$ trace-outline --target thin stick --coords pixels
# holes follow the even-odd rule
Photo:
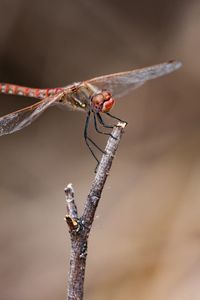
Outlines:
[[[94,218],[95,213],[99,202],[106,179],[108,175],[117,149],[122,136],[123,130],[127,123],[118,123],[113,129],[111,138],[109,137],[105,150],[105,155],[104,153],[100,162],[93,182],[89,193],[86,200],[84,209],[83,213],[81,217],[78,216],[78,214],[74,198],[74,191],[70,183],[65,189],[67,211],[66,220],[67,224],[68,224],[71,241],[71,245],[70,266],[68,278],[68,287],[67,300],[83,300],[84,284],[85,271],[87,254],[87,244],[89,235]]]

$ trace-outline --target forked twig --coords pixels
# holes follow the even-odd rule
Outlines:
[[[67,300],[83,300],[84,283],[85,269],[86,265],[87,249],[87,244],[90,231],[94,218],[95,213],[98,205],[105,182],[110,170],[115,153],[117,149],[122,136],[123,130],[127,123],[118,123],[113,129],[112,134],[109,138],[103,155],[99,165],[93,182],[89,193],[87,197],[84,209],[82,216],[79,217],[74,197],[74,191],[71,183],[65,188],[66,204],[67,210],[66,221],[68,225],[71,239],[71,245],[70,266],[68,278],[68,287]]]

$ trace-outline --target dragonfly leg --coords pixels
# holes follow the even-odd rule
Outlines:
[[[109,133],[103,132],[99,130],[97,123],[96,114],[94,113],[93,117],[94,115],[94,123],[95,129],[98,133],[111,136],[111,134]]]
[[[120,118],[114,116],[107,112],[106,114],[112,118],[117,120],[123,123],[126,123],[127,126],[128,122],[120,119]]]
[[[114,140],[116,138],[110,133],[108,133],[100,131],[97,125],[97,122],[96,115],[94,112],[94,121],[95,129],[98,133],[111,136]],[[98,121],[100,122],[99,118]],[[111,126],[112,128],[114,127],[112,126]],[[101,119],[102,121],[102,118]],[[101,124],[102,126],[102,123]]]
[[[101,113],[96,113],[96,115],[100,124],[104,127],[107,128],[111,128],[111,129],[115,126],[105,124],[104,120],[103,120],[101,115],[99,114]]]
[[[87,114],[86,123],[85,121],[84,137],[86,144],[90,151],[93,156],[97,162],[97,165],[96,170],[99,164],[99,161],[91,147],[89,143],[89,142],[93,144],[98,150],[104,154],[105,154],[105,152],[88,136],[88,129],[90,117],[90,112],[91,114],[90,110]]]

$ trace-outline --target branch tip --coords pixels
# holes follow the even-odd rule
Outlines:
[[[74,220],[78,219],[78,213],[74,197],[74,191],[73,187],[71,183],[69,183],[65,189],[64,188],[66,203],[66,207],[67,213],[72,220]]]
[[[118,127],[122,127],[124,130],[125,126],[126,128],[127,122],[118,122],[116,126]]]
[[[68,187],[65,187],[64,191],[66,196],[66,200],[69,201],[71,201],[72,198],[74,198],[74,190],[72,184],[73,183],[70,183],[66,186]]]

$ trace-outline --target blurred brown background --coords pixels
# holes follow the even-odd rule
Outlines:
[[[199,219],[200,197],[199,177],[200,173],[200,106],[199,91],[200,63],[199,57],[200,49],[200,5],[199,1],[159,0],[147,1],[95,0],[59,1],[1,0],[0,19],[0,81],[36,87],[56,87],[96,76],[145,66],[177,58],[183,62],[183,68],[175,73],[148,83],[118,102],[112,112],[129,122],[101,200],[90,239],[85,288],[85,299],[92,300],[114,299],[177,300],[199,299],[200,253],[200,223]],[[17,134],[0,137],[0,196],[0,300],[52,300],[65,298],[70,243],[67,228],[64,222],[65,209],[63,188],[68,182],[73,182],[80,211],[81,210],[93,177],[94,162],[83,141],[84,114],[53,108],[47,111],[33,124]],[[1,115],[31,104],[35,100],[18,97],[0,96]],[[107,140],[92,132],[97,142],[103,146]]]

